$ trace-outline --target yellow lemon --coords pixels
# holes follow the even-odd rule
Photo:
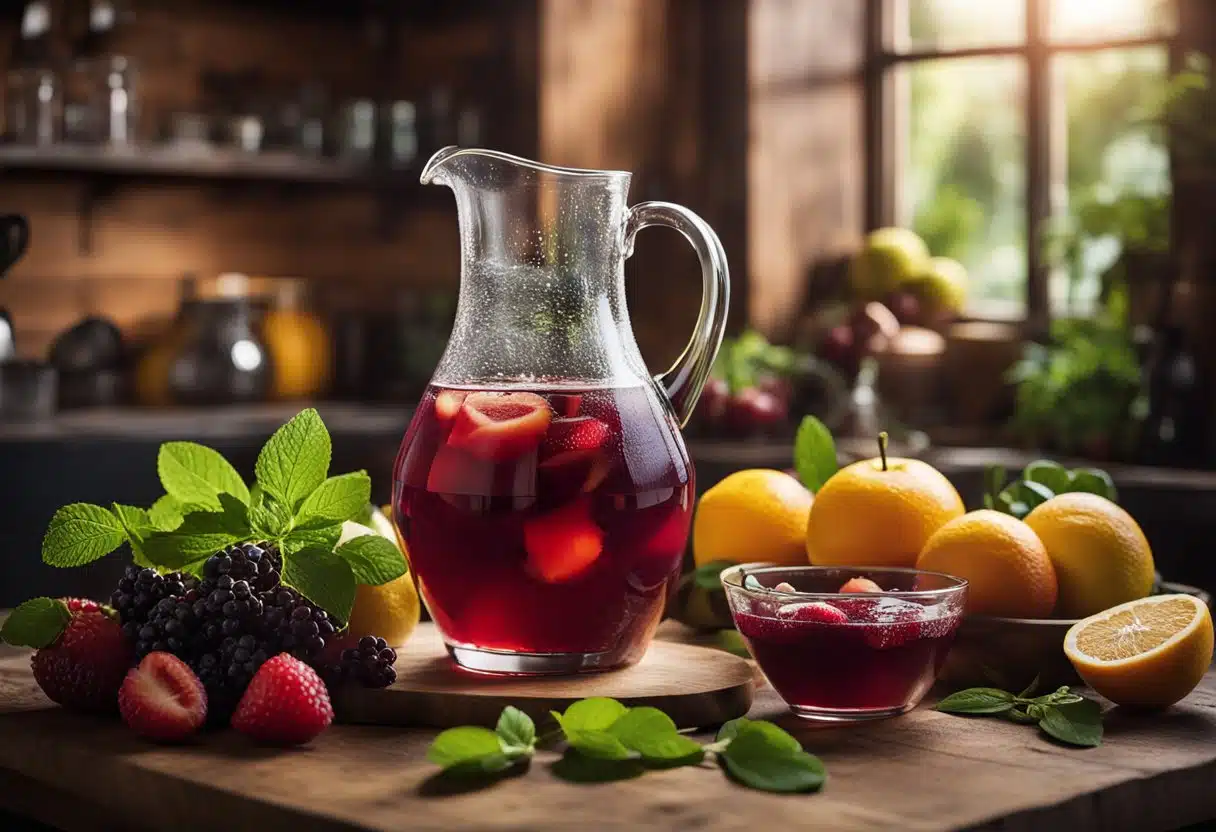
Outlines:
[[[695,561],[698,566],[717,561],[743,562],[764,561],[787,565],[806,564],[805,542],[808,515],[812,504],[812,495],[797,479],[780,471],[768,469],[750,469],[733,473],[706,491],[700,499],[693,522],[693,548]]]
[[[1211,664],[1213,653],[1213,623],[1207,604],[1189,595],[1160,595],[1127,602],[1085,619],[1072,626],[1065,637],[1064,651],[1083,680],[1101,695],[1120,705],[1151,708],[1167,707],[1186,697],[1200,682]]]
[[[420,620],[421,608],[420,600],[411,573],[379,586],[357,585],[354,604],[349,621],[349,635],[353,640],[368,635],[384,638],[390,646],[399,647],[405,644]],[[371,512],[374,529],[352,523],[344,523],[342,541],[365,534],[378,534],[393,541],[400,548],[408,561],[408,554],[391,521],[378,509]]]
[[[931,466],[918,460],[891,458],[865,460],[845,467],[832,476],[817,493],[810,512],[805,547],[812,564],[830,566],[913,567],[927,540],[947,522],[963,515],[965,510],[961,497],[945,476]]]
[[[1056,602],[1057,586],[1053,567],[1043,544],[1029,526],[1014,517],[991,510],[979,510],[955,519],[943,526],[928,540],[917,561],[918,568],[950,574],[968,580],[966,608],[969,613],[1014,617],[1041,618],[1050,615]]]
[[[1154,562],[1149,544],[1137,523],[1126,511],[1103,497],[1087,493],[1067,493],[1052,498],[1035,508],[1024,520],[1042,541],[1054,565],[1059,589],[1056,615],[1065,618],[1078,618],[1091,615],[1119,604],[1148,596],[1154,580]]]

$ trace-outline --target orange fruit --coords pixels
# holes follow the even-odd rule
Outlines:
[[[1160,595],[1127,602],[1080,621],[1071,627],[1065,637],[1064,650],[1083,680],[1101,695],[1120,705],[1155,708],[1167,707],[1183,699],[1197,686],[1210,666],[1213,655],[1213,623],[1207,604],[1189,595]]]
[[[1057,592],[1055,573],[1043,543],[1025,523],[1011,516],[990,510],[978,510],[955,519],[943,526],[928,540],[917,561],[917,568],[954,575],[968,581],[966,608],[968,613],[1009,617],[1042,618],[1050,615],[1056,602]]]
[[[964,513],[963,500],[945,476],[928,464],[917,460],[889,458],[885,469],[880,459],[860,461],[841,469],[827,481],[815,496],[807,525],[806,548],[811,564],[830,566],[912,567],[928,538],[943,525]]]
[[[1154,578],[1154,562],[1150,546],[1139,526],[1127,512],[1114,503],[1100,496],[1087,493],[1067,493],[1052,498],[1038,506],[1024,519],[1042,541],[1055,568],[1059,589],[1057,615],[1064,618],[1079,618],[1095,614],[1110,607],[1147,596],[1151,591]]]
[[[705,492],[700,498],[694,519],[692,532],[694,559],[698,566],[717,561],[740,563],[761,561],[787,565],[806,565],[805,543],[808,517],[812,504],[812,495],[797,479],[781,471],[768,469],[748,469],[730,474]]]

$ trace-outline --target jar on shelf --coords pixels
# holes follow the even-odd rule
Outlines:
[[[331,378],[332,350],[329,332],[321,318],[308,307],[307,284],[299,280],[277,280],[270,307],[263,322],[262,330],[273,368],[270,396],[275,400],[309,399],[318,397],[328,391]]]

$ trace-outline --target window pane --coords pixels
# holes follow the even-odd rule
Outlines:
[[[1168,156],[1160,130],[1143,123],[1143,111],[1159,97],[1167,74],[1168,58],[1164,46],[1057,56],[1052,65],[1053,107],[1059,127],[1054,142],[1055,166],[1063,175],[1052,196],[1069,220],[1053,222],[1053,228],[1080,228],[1079,248],[1072,255],[1060,248],[1053,257],[1062,259],[1051,279],[1052,308],[1060,312],[1085,313],[1099,293],[1101,277],[1121,251],[1118,238],[1146,236],[1165,245],[1166,205],[1170,184]]]
[[[1049,34],[1053,39],[1068,41],[1097,41],[1144,37],[1170,33],[1175,29],[1174,0],[1051,0],[1049,24]]]
[[[893,14],[895,39],[894,48],[898,51],[912,51],[1010,45],[1025,42],[1025,0],[909,0],[888,0]]]
[[[958,258],[970,272],[969,302],[980,315],[991,301],[1002,301],[1006,312],[1023,313],[1026,293],[1024,65],[1019,58],[951,58],[917,63],[899,70],[900,130],[898,197],[900,224],[914,228],[923,237],[934,255]]]

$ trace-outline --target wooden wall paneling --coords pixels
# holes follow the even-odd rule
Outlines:
[[[864,3],[859,0],[750,0],[749,64],[750,142],[748,157],[748,210],[749,316],[751,323],[771,337],[787,336],[796,323],[806,294],[808,276],[815,265],[847,254],[859,241],[864,225],[864,102],[863,89]]]

